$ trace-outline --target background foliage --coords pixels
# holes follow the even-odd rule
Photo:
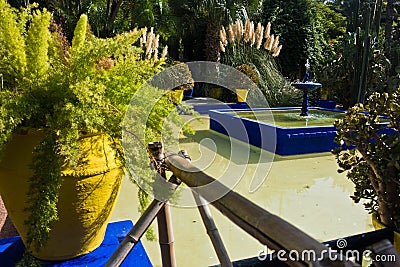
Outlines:
[[[316,18],[317,8],[316,1],[306,0],[293,0],[285,1],[267,0],[263,2],[263,18],[266,22],[270,21],[274,26],[274,31],[280,36],[282,41],[285,45],[282,49],[282,53],[278,60],[282,70],[283,75],[292,79],[302,79],[305,71],[304,65],[307,59],[310,59],[311,65],[315,66],[322,60],[323,42],[323,36],[319,28],[318,22]]]
[[[334,45],[335,52],[317,72],[318,78],[326,87],[329,91],[329,98],[336,100],[346,108],[351,106],[358,102],[363,102],[368,96],[374,92],[393,92],[400,85],[399,81],[399,43],[395,37],[399,37],[399,22],[398,9],[400,2],[391,0],[385,1],[360,1],[349,0],[345,1],[333,1],[329,4],[332,9],[346,17],[347,25],[347,33],[341,41]]]

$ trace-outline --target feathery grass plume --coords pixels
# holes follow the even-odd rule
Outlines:
[[[221,42],[223,41],[219,41],[219,47],[222,52],[225,52],[225,48],[223,43]]]
[[[220,31],[220,39],[223,45],[227,45],[228,41],[227,43],[227,39],[226,36],[227,38],[226,32],[224,27],[223,25]]]
[[[237,38],[239,41],[243,38],[244,30],[243,24],[241,20],[236,20],[237,34]]]
[[[238,31],[237,24],[235,23],[230,25],[232,29],[232,39],[233,41],[238,40]]]
[[[243,22],[240,20],[236,20],[235,26],[236,28],[236,39],[239,41],[243,39],[244,38],[243,34],[244,36],[244,31]]]
[[[223,30],[224,26],[223,25],[219,31],[219,37],[221,41],[224,39]]]
[[[146,57],[147,55],[147,59],[150,59],[151,57],[152,52],[153,54],[153,48],[152,50],[153,44],[153,36],[151,35],[149,36],[147,36],[146,50],[145,55]]]
[[[271,51],[275,51],[279,44],[279,36],[277,36],[274,41],[272,45]]]
[[[282,45],[280,45],[274,50],[273,57],[277,57],[279,55],[282,48]]]
[[[139,42],[140,42],[139,47],[143,47],[144,43],[143,41],[143,37],[140,37]]]
[[[251,23],[249,19],[247,19],[245,23],[244,36],[244,40],[246,43],[250,41],[251,35],[250,36],[251,32],[251,27],[250,25]]]
[[[226,33],[225,27],[222,26],[219,33],[220,37],[220,51],[225,52],[229,46],[229,42],[238,41],[238,44],[244,48],[246,43],[250,43],[250,47],[253,47],[258,50],[263,46],[263,48],[273,54],[279,55],[282,44],[278,50],[279,44],[279,36],[270,35],[271,29],[271,22],[268,22],[265,27],[260,23],[255,24],[254,22],[249,19],[245,20],[244,29],[242,21],[236,19],[235,23],[229,25]],[[243,39],[243,43],[240,43],[241,39]]]
[[[269,45],[268,44],[267,50],[272,51],[272,46],[275,40],[275,38],[273,34],[270,36],[270,40]]]
[[[159,36],[157,33],[153,39],[152,48],[153,52],[157,52],[159,45]]]
[[[268,50],[268,48],[270,44],[271,40],[271,36],[268,36],[265,41],[264,45],[264,49],[267,50]]]
[[[235,40],[235,36],[234,31],[232,25],[229,25],[228,30],[228,38],[230,42],[233,42]]]
[[[255,43],[256,38],[255,33],[255,27],[253,22],[251,22],[250,27],[250,37],[251,45],[252,47]]]
[[[233,30],[235,38],[234,39],[238,41],[242,40],[241,39],[240,32],[240,27],[239,20],[236,20],[235,24],[233,24]]]
[[[271,23],[267,23],[265,27],[259,23],[255,23],[249,20],[243,21],[238,20],[227,26],[228,38],[228,45],[223,45],[222,40],[220,40],[221,62],[231,66],[238,66],[245,64],[251,66],[259,75],[259,80],[258,85],[267,99],[273,106],[292,105],[298,99],[299,94],[294,95],[291,89],[290,83],[285,80],[280,73],[273,56],[277,56],[280,52],[282,45],[278,46],[275,50],[271,50],[275,40],[274,36],[270,35],[271,29]],[[260,49],[262,45],[264,49]],[[231,101],[228,96],[227,99]]]
[[[152,56],[148,54],[151,54],[152,50],[152,45],[154,36],[153,31],[153,27],[152,27],[150,32],[147,33],[147,37],[146,48],[145,55],[147,55],[149,59]]]
[[[251,41],[250,46],[253,46],[255,44],[256,40],[256,36],[254,31],[252,31],[251,36]]]
[[[152,50],[150,49],[148,53],[145,55],[147,55],[147,59],[149,59],[150,60],[152,56]]]
[[[158,59],[158,55],[159,39],[159,35],[157,34],[156,36],[155,34],[153,40],[152,45],[152,49],[151,49],[154,54],[153,55],[153,59],[156,61]]]
[[[265,28],[264,37],[267,38],[270,36],[271,24],[271,22],[268,22]]]
[[[161,54],[161,58],[165,58],[168,52],[168,46],[166,45],[163,50]]]
[[[259,49],[261,47],[263,38],[263,27],[260,22],[259,24],[258,22],[257,27],[257,28],[255,32],[255,38],[256,48]]]

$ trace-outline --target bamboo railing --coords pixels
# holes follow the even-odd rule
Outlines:
[[[302,252],[307,251],[312,251],[319,257],[302,259],[298,261],[287,261],[288,266],[361,266],[337,254],[326,253],[327,247],[291,224],[265,210],[227,187],[191,164],[186,152],[182,151],[178,154],[164,153],[161,143],[151,143],[149,147],[151,162],[158,170],[161,175],[165,174],[165,168],[174,173],[170,180],[174,185],[175,190],[181,182],[191,187],[205,226],[222,267],[228,267],[232,265],[206,203],[208,202],[234,223],[263,244],[276,251],[284,251],[288,253],[292,251]],[[176,265],[173,247],[172,225],[169,210],[166,215],[161,215],[169,203],[154,200],[122,242],[106,264],[107,267],[120,266],[130,251],[139,240],[154,219],[161,216],[167,220],[159,220],[159,235],[163,267]],[[400,260],[394,249],[385,243],[385,246],[376,245],[375,253],[395,253],[397,262],[381,263],[383,267],[400,266]],[[205,191],[204,186],[212,183],[212,187],[208,186]],[[216,195],[222,197],[214,201]]]

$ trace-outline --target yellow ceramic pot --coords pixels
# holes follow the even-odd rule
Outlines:
[[[60,189],[58,207],[58,221],[53,222],[52,227],[47,245],[38,251],[33,250],[33,255],[40,259],[47,260],[64,260],[88,253],[97,248],[103,240],[107,224],[119,192],[122,176],[122,171],[115,157],[114,151],[110,146],[104,135],[94,135],[82,138],[81,147],[85,163],[75,169],[63,169],[62,174],[63,181]],[[23,210],[26,206],[25,199],[29,184],[28,179],[33,175],[29,166],[31,162],[33,149],[39,142],[43,135],[40,130],[32,130],[26,135],[15,134],[6,149],[0,164],[0,192],[12,221],[24,241],[26,240],[27,227],[24,222],[28,217],[28,213]]]
[[[387,227],[380,222],[375,214],[372,214],[372,223],[375,229],[378,230],[386,228]],[[397,252],[400,254],[400,233],[394,231],[394,244],[393,244]]]
[[[179,89],[177,90],[171,90],[172,98],[173,103],[176,104],[181,104],[184,96],[184,90]]]
[[[236,89],[236,91],[238,102],[246,102],[248,91],[247,89]]]

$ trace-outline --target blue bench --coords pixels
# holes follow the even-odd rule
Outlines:
[[[114,222],[108,224],[104,240],[98,248],[90,253],[70,260],[53,262],[44,261],[42,266],[67,267],[84,267],[89,266],[93,267],[104,266],[105,264],[112,254],[117,248],[119,244],[133,226],[132,222],[128,220],[124,221]],[[6,238],[0,239],[0,267],[14,267],[21,258],[24,252],[25,248],[20,237],[16,236],[17,237]],[[130,267],[151,267],[152,265],[148,256],[141,242],[139,242],[130,253],[124,262],[121,266]]]

